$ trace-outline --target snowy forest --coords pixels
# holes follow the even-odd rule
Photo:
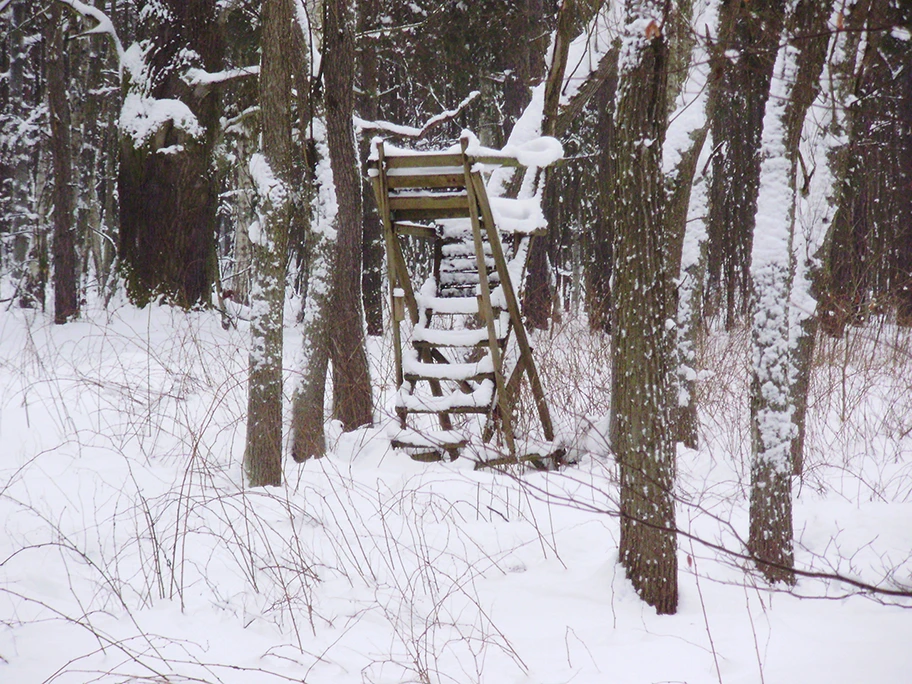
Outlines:
[[[116,682],[548,683],[663,682],[711,683],[908,682],[912,676],[912,18],[910,0],[0,0],[0,681],[14,684]]]

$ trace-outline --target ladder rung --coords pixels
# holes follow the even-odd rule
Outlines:
[[[414,188],[465,188],[465,176],[461,173],[408,174],[410,175],[389,174],[386,178],[389,189]]]
[[[444,298],[423,296],[419,295],[418,300],[418,306],[422,309],[429,309],[436,314],[457,314],[472,315],[479,313],[479,305],[477,296],[459,297],[450,297]]]
[[[434,240],[437,236],[436,230],[430,226],[403,221],[398,221],[393,224],[394,232],[399,235],[405,235]]]
[[[423,328],[416,328],[413,333],[412,342],[417,347],[422,343],[427,346],[442,347],[467,347],[488,346],[488,334],[485,328],[470,330],[442,330]],[[502,345],[505,338],[500,321],[495,321],[495,329],[498,334],[498,343]]]
[[[493,390],[494,386],[493,381],[484,381],[471,393],[455,392],[438,397],[430,396],[421,396],[408,393],[401,388],[396,398],[396,407],[415,413],[486,413],[490,410],[494,394]]]
[[[390,196],[389,207],[392,211],[415,210],[421,210],[468,209],[468,197],[464,194],[417,194],[413,195]]]
[[[446,449],[463,448],[469,440],[462,432],[455,430],[417,430],[409,428],[400,428],[396,430],[391,430],[389,434],[393,448],[427,448]]]
[[[477,273],[477,260],[474,255],[470,256],[450,257],[444,258],[441,262],[441,272],[465,272],[474,270]],[[490,271],[496,266],[493,257],[485,257],[485,265]]]
[[[477,285],[479,281],[478,271],[474,270],[461,270],[457,271],[441,271],[440,276],[440,287],[457,286],[467,287]],[[488,274],[488,281],[492,284],[496,284],[500,282],[499,274],[493,271]]]
[[[417,374],[406,372],[403,377],[407,382],[428,381],[450,380],[456,382],[481,382],[489,380],[494,381],[494,376],[493,372],[482,372],[469,375],[460,375],[457,377],[441,377],[439,373],[433,372]],[[442,368],[446,368],[446,364],[441,364]]]
[[[463,168],[464,159],[462,153],[423,153],[418,152],[404,155],[399,155],[387,154],[384,159],[388,169],[407,168],[418,168],[451,167]]]

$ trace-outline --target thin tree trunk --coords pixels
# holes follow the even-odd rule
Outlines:
[[[66,23],[60,3],[51,4],[46,33],[47,48],[46,59],[47,87],[51,136],[51,152],[53,160],[54,198],[53,262],[54,268],[54,319],[56,324],[63,324],[79,315],[75,234],[75,196],[71,128],[71,114],[68,93],[69,61],[65,44]]]
[[[617,83],[617,73],[616,68],[601,86],[594,97],[599,113],[597,126],[598,134],[598,196],[596,200],[597,216],[594,229],[586,234],[588,253],[584,268],[586,284],[587,307],[590,330],[610,333],[612,328],[611,283],[613,249],[612,245],[616,222],[617,190],[615,160],[616,156],[615,145],[616,134],[615,125],[615,114]]]
[[[266,0],[263,9],[261,70],[259,83],[262,124],[263,155],[252,155],[250,168],[259,196],[259,222],[252,240],[255,280],[251,295],[252,320],[251,324],[252,346],[250,357],[247,437],[245,456],[245,469],[250,486],[280,485],[282,477],[282,399],[283,317],[288,239],[292,200],[292,59],[293,53],[285,48],[291,44],[294,14],[291,0]]]
[[[303,315],[303,331],[302,357],[297,365],[302,369],[300,382],[294,393],[292,415],[292,456],[297,463],[312,458],[319,458],[325,455],[324,411],[327,373],[330,356],[329,329],[331,277],[335,245],[334,234],[337,205],[325,136],[325,127],[321,120],[314,124],[315,139],[316,175],[320,181],[313,207],[310,253],[312,255],[308,280],[308,289]]]
[[[671,332],[665,324],[673,287],[666,257],[665,194],[662,170],[662,149],[667,121],[667,74],[668,44],[661,31],[669,4],[655,0],[636,0],[628,3],[621,49],[617,113],[618,220],[614,243],[614,314],[611,443],[620,467],[620,513],[621,519],[620,560],[639,595],[662,615],[676,612],[678,599],[675,518],[673,487],[675,472],[675,444],[670,430],[672,345]]]
[[[547,329],[554,303],[555,294],[553,290],[551,263],[557,251],[557,236],[560,232],[555,224],[557,198],[555,185],[545,180],[542,206],[551,228],[546,236],[532,240],[527,263],[528,272],[523,297],[523,311],[528,325],[540,329]],[[598,8],[595,3],[586,3],[579,0],[563,0],[558,16],[550,69],[546,79],[541,129],[542,135],[552,136],[559,133],[557,129],[560,98],[570,47],[576,28],[589,22]]]
[[[362,294],[368,334],[372,336],[383,335],[383,270],[384,258],[382,226],[369,179],[365,175],[362,179],[362,204],[364,208],[362,253],[363,259],[362,284]],[[369,45],[362,44],[358,53],[359,90],[358,99],[358,111],[361,117],[367,120],[377,120],[379,115],[378,73],[376,56]],[[378,20],[380,9],[378,0],[362,0],[359,5],[359,32],[363,33]],[[368,136],[363,136],[361,151],[363,156],[369,145]]]
[[[338,204],[337,227],[337,252],[334,262],[329,325],[333,383],[334,416],[342,422],[343,428],[349,431],[373,421],[373,403],[365,344],[364,320],[361,304],[361,270],[362,222],[361,181],[352,121],[354,106],[354,21],[350,4],[344,0],[328,0],[324,6],[324,37],[323,52],[327,141]]]
[[[792,43],[798,51],[795,81],[786,112],[786,138],[787,152],[792,163],[793,185],[797,187],[800,139],[808,111],[820,92],[819,82],[830,41],[826,28],[833,8],[834,0],[802,0],[797,7],[791,22]],[[816,302],[820,288],[819,284],[820,270],[813,261],[802,256],[809,250],[802,250],[798,255],[792,299],[800,301],[800,305],[792,315],[792,320],[798,320],[798,327],[792,326],[792,335],[796,337],[793,354],[794,380],[791,387],[792,406],[794,411],[792,419],[796,427],[790,450],[794,475],[800,475],[803,469],[806,426],[811,367],[815,348],[818,325]]]

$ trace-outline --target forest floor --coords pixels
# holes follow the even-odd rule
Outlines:
[[[713,334],[701,350],[701,447],[679,452],[678,500],[679,548],[679,613],[661,618],[639,600],[617,564],[616,469],[602,440],[608,389],[608,347],[571,320],[538,338],[537,350],[561,428],[580,463],[557,472],[475,470],[467,457],[448,463],[420,464],[389,448],[390,355],[383,341],[371,340],[378,410],[376,426],[343,435],[331,424],[328,457],[299,466],[286,460],[284,487],[245,490],[241,470],[245,429],[247,328],[223,330],[217,314],[119,305],[58,327],[46,315],[10,310],[0,314],[0,677],[6,684],[111,682],[506,683],[908,683],[912,674],[912,599],[866,596],[844,582],[804,577],[793,590],[766,586],[737,555],[747,532],[748,455],[746,334]],[[836,573],[885,588],[912,587],[912,333],[873,322],[839,341],[823,340],[814,376],[805,473],[794,489],[797,567],[813,572]],[[297,331],[288,328],[286,359],[291,370],[301,344]]]

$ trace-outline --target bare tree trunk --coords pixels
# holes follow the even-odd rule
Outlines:
[[[612,328],[611,281],[613,254],[613,237],[615,229],[617,201],[616,196],[617,191],[615,112],[617,84],[616,68],[600,87],[594,98],[599,112],[598,125],[598,176],[597,219],[593,230],[586,234],[588,256],[585,267],[587,306],[590,330],[610,333]]]
[[[800,138],[809,109],[820,91],[819,82],[830,41],[826,28],[833,8],[833,0],[802,0],[798,5],[790,22],[791,44],[798,50],[795,80],[786,113],[786,147],[792,167],[793,191],[797,191]],[[796,429],[791,445],[792,468],[795,476],[802,473],[811,367],[814,353],[819,318],[816,311],[802,311],[800,306],[796,316],[793,312],[792,319],[799,321],[799,327],[791,333],[797,337],[793,353],[794,380],[791,387],[792,404],[794,411],[792,419]],[[796,278],[795,288],[799,298],[810,306],[816,306],[815,300],[819,295],[819,283],[820,271],[813,261],[799,254],[795,272],[801,277]],[[800,290],[806,286],[806,293]]]
[[[252,240],[255,280],[251,295],[253,318],[251,322],[252,346],[250,357],[247,437],[245,456],[245,469],[250,486],[280,485],[282,476],[282,400],[283,316],[288,239],[292,200],[292,124],[293,52],[287,49],[293,39],[294,10],[290,0],[266,0],[263,9],[261,70],[259,83],[262,124],[263,155],[254,155],[249,163],[259,197],[259,222]]]
[[[363,230],[363,246],[362,293],[368,334],[374,336],[383,335],[383,272],[384,256],[382,226],[370,182],[365,175],[362,179]],[[362,44],[358,53],[358,68],[360,88],[358,96],[358,111],[361,117],[367,120],[376,120],[379,116],[378,72],[376,56],[369,45]],[[359,4],[359,32],[363,33],[379,18],[380,8],[378,0],[362,0]],[[364,135],[361,145],[362,157],[366,152],[370,142]]]
[[[543,208],[551,229],[545,237],[534,239],[531,243],[528,260],[528,270],[523,297],[523,311],[528,325],[540,329],[547,329],[556,295],[553,290],[551,265],[557,249],[557,235],[561,232],[552,220],[556,214],[556,189],[554,184],[546,181],[543,196]],[[575,0],[565,0],[562,4],[558,15],[550,69],[546,80],[541,130],[542,135],[552,136],[557,134],[560,97],[563,86],[570,45],[579,26],[591,20],[598,8],[598,4]]]
[[[52,3],[46,29],[47,50],[46,55],[47,88],[51,134],[51,152],[53,160],[54,200],[53,263],[54,267],[55,323],[62,324],[79,315],[75,234],[75,197],[70,105],[67,91],[69,76],[69,60],[65,44],[66,23],[60,3]]]
[[[855,4],[846,19],[847,41],[846,58],[841,70],[847,86],[843,95],[848,99],[847,144],[838,152],[837,207],[825,254],[821,298],[821,328],[830,335],[842,336],[846,324],[862,324],[870,312],[884,312],[896,307],[898,323],[912,322],[912,306],[912,195],[909,191],[912,174],[908,168],[912,153],[909,131],[912,126],[912,88],[908,74],[912,68],[912,48],[902,35],[882,27],[909,27],[912,22],[912,6],[900,0],[864,0]]]
[[[668,43],[661,31],[669,4],[655,0],[634,0],[628,3],[622,40],[616,124],[617,138],[618,219],[614,242],[614,311],[616,317],[612,345],[613,359],[611,441],[620,469],[620,511],[621,521],[620,560],[639,595],[661,614],[676,613],[678,599],[675,518],[673,487],[675,475],[675,446],[671,429],[672,338],[665,323],[673,287],[666,257],[664,178],[662,172],[662,149],[667,121],[667,77]]]
[[[352,121],[354,106],[354,23],[350,4],[344,0],[328,0],[324,6],[324,34],[323,53],[327,142],[338,203],[337,230],[337,253],[334,261],[329,324],[330,336],[330,355],[333,371],[334,416],[341,421],[345,430],[352,430],[373,421],[373,403],[365,344],[364,320],[361,304],[361,270],[362,222],[361,181]]]

